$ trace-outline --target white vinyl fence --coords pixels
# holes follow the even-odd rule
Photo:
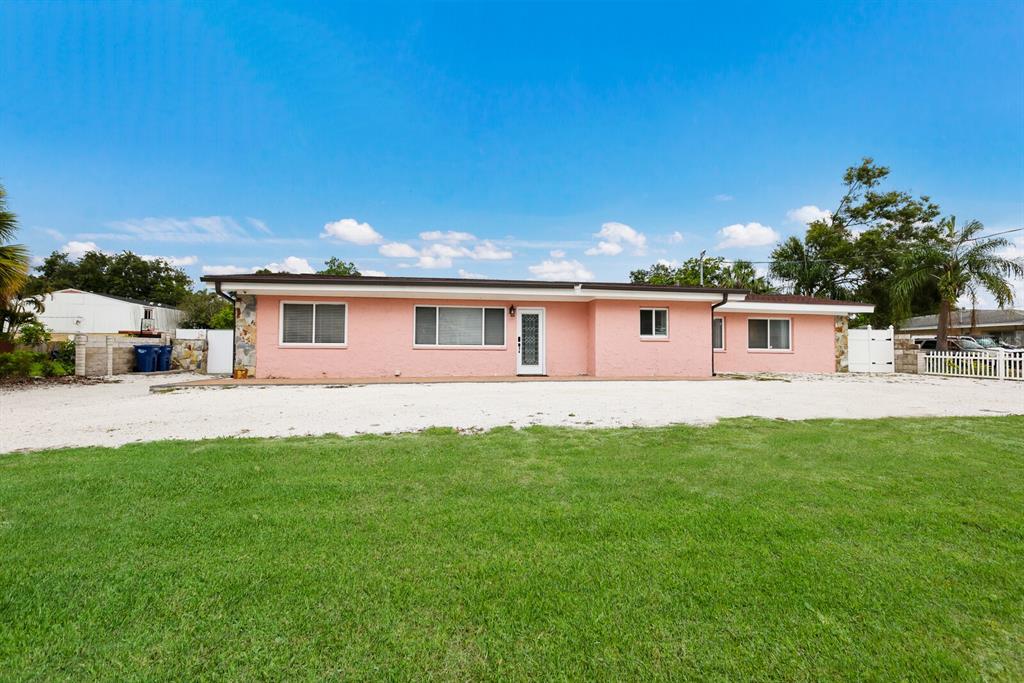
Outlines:
[[[207,339],[206,373],[211,374],[230,374],[232,370],[233,344],[233,330],[195,329],[178,329],[175,336],[179,339]]]
[[[869,326],[865,328],[853,328],[848,331],[848,371],[853,372],[889,373],[894,372],[894,331],[892,326],[884,329],[874,329]]]
[[[947,351],[943,352],[933,351],[926,353],[923,360],[923,374],[929,374],[992,379],[1024,381],[1024,351],[1011,351],[999,349],[991,352],[985,351]]]

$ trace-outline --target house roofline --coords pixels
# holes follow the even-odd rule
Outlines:
[[[482,279],[372,276],[340,276],[313,274],[237,274],[233,275],[207,275],[200,278],[201,282],[214,283],[266,284],[313,284],[357,286],[417,286],[467,288],[477,287],[493,289],[535,289],[568,290],[579,289],[601,291],[639,291],[746,295],[748,290],[736,288],[687,287],[671,285],[656,285],[636,283]]]

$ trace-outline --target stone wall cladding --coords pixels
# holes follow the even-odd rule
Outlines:
[[[918,374],[918,358],[922,353],[914,342],[910,334],[896,334],[894,337],[894,370],[899,373]]]
[[[235,338],[234,369],[245,369],[251,374],[255,374],[256,368],[256,336],[257,324],[256,315],[257,309],[255,295],[237,295],[235,302]]]
[[[172,341],[171,369],[179,369],[197,372],[206,373],[206,367],[208,343],[206,339],[176,339]]]
[[[849,336],[849,321],[848,316],[835,316],[835,372],[848,372]]]

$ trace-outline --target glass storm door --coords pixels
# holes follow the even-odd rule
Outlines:
[[[517,374],[524,375],[545,375],[545,330],[544,309],[520,308],[518,314],[517,333]]]

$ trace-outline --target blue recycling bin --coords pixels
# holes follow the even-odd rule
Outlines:
[[[135,352],[136,366],[136,372],[153,372],[156,368],[156,355],[154,347],[150,345],[134,345]]]
[[[157,370],[162,371],[169,371],[171,368],[171,364],[172,346],[168,345],[164,345],[157,347],[157,356],[158,360],[157,365]]]

